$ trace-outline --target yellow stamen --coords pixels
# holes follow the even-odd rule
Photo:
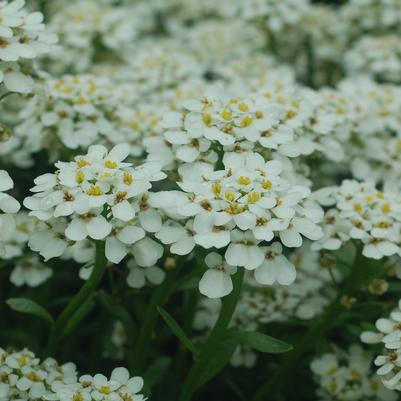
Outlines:
[[[82,184],[83,183],[85,179],[85,175],[82,171],[78,171],[76,174],[76,178],[75,176],[76,181],[78,184]]]
[[[212,121],[212,116],[208,113],[204,114],[203,113],[202,118],[203,122],[208,126],[210,126]]]
[[[117,167],[118,163],[110,160],[106,160],[104,163],[105,167],[109,168],[110,169],[115,169]]]
[[[256,192],[250,192],[248,195],[248,203],[252,204],[258,202],[261,198],[261,197],[260,193]]]
[[[87,104],[88,102],[86,98],[82,96],[80,96],[76,101],[75,103],[80,105]]]
[[[251,116],[245,116],[242,120],[240,124],[240,127],[244,128],[250,126],[252,124],[252,120],[253,121]]]
[[[91,186],[87,191],[86,193],[91,196],[100,196],[104,194],[104,193],[98,185],[91,185]]]
[[[264,189],[268,190],[272,189],[272,184],[269,180],[265,179],[263,179],[261,184]]]
[[[225,197],[227,201],[232,202],[235,200],[235,194],[233,192],[229,191],[225,193]]]
[[[100,393],[106,394],[110,394],[111,392],[111,390],[109,386],[101,386],[99,390]]]
[[[212,184],[212,190],[214,194],[218,197],[220,197],[221,193],[221,191],[222,187],[220,183],[217,182]]]
[[[76,164],[78,168],[82,168],[91,164],[90,162],[83,159],[81,159],[77,161]]]
[[[118,192],[116,195],[116,203],[119,203],[123,201],[126,197],[128,193],[125,191],[121,191],[123,192]]]
[[[240,185],[249,185],[251,183],[251,179],[249,177],[245,176],[240,176],[237,181]]]
[[[238,109],[243,112],[247,112],[249,109],[248,105],[245,103],[241,103],[238,105]]]
[[[128,186],[132,184],[133,182],[133,176],[130,174],[126,172],[123,175],[123,180],[124,184]]]
[[[239,206],[239,205],[235,203],[231,203],[224,211],[229,214],[234,215],[242,213],[245,209],[244,208]]]
[[[223,110],[220,114],[222,118],[226,120],[230,120],[232,119],[232,115],[231,111],[226,109],[227,110]]]

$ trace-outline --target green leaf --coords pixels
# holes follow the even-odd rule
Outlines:
[[[155,385],[159,383],[162,378],[167,374],[167,371],[171,365],[172,361],[170,357],[162,357],[157,360],[147,369],[143,375],[146,387],[150,389]]]
[[[190,339],[187,336],[183,330],[176,321],[165,309],[161,307],[157,307],[157,309],[159,313],[170,329],[187,349],[193,353],[196,353],[197,351],[194,345]]]
[[[284,353],[292,350],[292,346],[287,343],[259,332],[248,331],[242,330],[229,330],[227,334],[231,338],[239,343],[247,345],[252,348],[260,352],[265,353],[277,354],[278,353]]]
[[[219,343],[213,355],[210,359],[205,367],[201,376],[197,384],[198,388],[203,386],[218,374],[222,371],[229,362],[238,344],[235,340],[231,339],[227,339],[220,342]]]
[[[23,298],[11,298],[6,301],[10,308],[16,311],[21,313],[33,315],[41,318],[47,321],[54,325],[54,320],[48,311],[40,305],[33,301],[29,299]]]

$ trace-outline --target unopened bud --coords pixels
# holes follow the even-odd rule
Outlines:
[[[164,264],[165,268],[168,269],[174,269],[176,266],[176,262],[174,258],[170,256],[168,257],[166,257]]]
[[[343,295],[340,300],[341,305],[348,310],[352,308],[353,304],[357,303],[356,302],[356,298],[347,296],[348,295]]]
[[[321,256],[320,261],[321,266],[327,268],[332,269],[336,267],[337,261],[334,255],[328,252],[326,252]]]
[[[0,124],[0,142],[5,142],[9,140],[12,134],[12,130],[8,127],[2,124]]]
[[[374,295],[383,295],[388,290],[389,284],[388,282],[382,279],[375,279],[369,284],[368,288],[369,292]]]

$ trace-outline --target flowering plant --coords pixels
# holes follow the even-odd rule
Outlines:
[[[266,401],[397,401],[401,388],[401,155],[401,2],[397,0],[202,0],[52,0],[0,0],[0,401],[162,401],[231,400]]]

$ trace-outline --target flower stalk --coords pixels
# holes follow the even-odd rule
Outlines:
[[[195,363],[192,367],[184,383],[182,391],[180,396],[179,401],[190,401],[198,386],[198,382],[206,367],[210,359],[213,355],[220,340],[224,337],[240,297],[244,276],[244,269],[240,268],[233,277],[233,291],[222,300],[222,307],[218,318]]]
[[[95,263],[91,275],[79,291],[68,304],[58,317],[55,323],[48,343],[47,352],[48,355],[54,355],[55,352],[62,335],[63,329],[74,314],[93,293],[97,288],[101,281],[106,271],[107,265],[107,260],[105,256],[105,243],[102,241],[95,241],[96,247]]]

